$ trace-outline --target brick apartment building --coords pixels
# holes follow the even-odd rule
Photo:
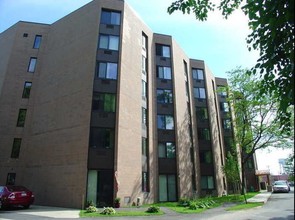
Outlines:
[[[233,136],[230,110],[226,98],[226,94],[217,92],[217,88],[227,84],[226,79],[215,78],[203,61],[189,58],[171,36],[154,33],[123,0],[95,0],[51,24],[44,24],[20,21],[0,34],[0,184],[22,184],[35,191],[35,204],[81,208],[86,201],[93,201],[97,206],[112,205],[115,197],[121,198],[121,205],[130,205],[139,198],[141,203],[150,203],[160,201],[176,201],[180,198],[186,197],[210,195],[221,195],[227,188],[226,180],[221,170]]]

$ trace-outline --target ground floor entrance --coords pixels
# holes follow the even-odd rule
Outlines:
[[[113,201],[114,179],[114,174],[113,170],[90,170],[88,171],[87,192],[87,202],[92,202],[98,207],[114,206],[113,205]]]

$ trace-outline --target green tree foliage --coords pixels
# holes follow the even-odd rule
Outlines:
[[[289,156],[286,161],[284,167],[285,172],[287,173],[289,177],[288,178],[289,181],[294,181],[294,150],[293,153],[289,155]]]
[[[223,16],[226,18],[236,9],[241,9],[248,18],[248,24],[252,32],[247,38],[248,50],[260,50],[260,57],[257,61],[257,64],[248,72],[262,79],[259,91],[258,96],[270,94],[276,99],[279,104],[277,110],[277,116],[281,123],[281,127],[290,131],[290,127],[293,121],[290,121],[291,110],[289,107],[294,104],[294,41],[295,37],[294,32],[294,0],[221,0],[219,5],[215,5],[212,0],[176,0],[168,8],[168,13],[170,14],[177,10],[187,14],[194,13],[197,20],[204,21],[208,19],[208,12],[213,11],[217,9],[221,11]]]
[[[228,184],[231,184],[233,187],[234,194],[236,194],[238,190],[240,183],[240,169],[239,164],[237,159],[237,155],[233,155],[229,152],[227,155],[224,166],[223,165],[222,170],[226,177]]]
[[[228,100],[233,108],[233,123],[235,128],[234,132],[235,142],[240,149],[241,154],[242,188],[242,193],[244,193],[245,180],[244,176],[246,164],[248,161],[258,149],[263,149],[269,147],[273,147],[282,148],[290,146],[289,144],[292,137],[289,133],[281,127],[279,122],[276,118],[277,111],[276,111],[278,103],[271,97],[266,95],[262,96],[259,96],[260,92],[261,80],[256,79],[254,75],[248,75],[246,69],[237,68],[229,73],[229,95]]]

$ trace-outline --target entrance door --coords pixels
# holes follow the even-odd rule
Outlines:
[[[92,201],[97,207],[100,207],[113,206],[113,181],[114,177],[113,170],[89,170],[88,173],[87,197],[88,202]]]

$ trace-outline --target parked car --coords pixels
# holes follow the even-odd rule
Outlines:
[[[273,192],[290,192],[290,187],[287,181],[281,180],[277,181],[276,180],[273,184]]]
[[[22,206],[25,208],[29,208],[30,206],[34,201],[34,196],[33,192],[26,188],[27,187],[21,186],[8,185],[6,186],[0,186],[0,206],[3,210],[4,209],[15,206]]]

